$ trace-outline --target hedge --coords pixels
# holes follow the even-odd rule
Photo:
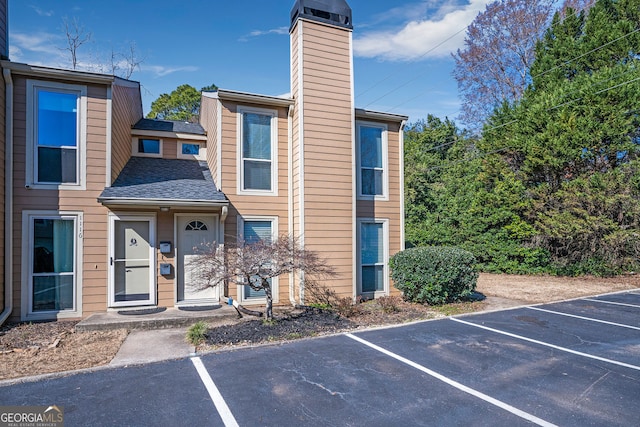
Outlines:
[[[407,301],[437,305],[457,301],[470,296],[476,288],[478,273],[475,268],[476,260],[473,254],[465,250],[454,247],[440,247],[432,246],[410,248],[394,255],[390,260],[391,276],[396,287],[403,292],[403,298]]]

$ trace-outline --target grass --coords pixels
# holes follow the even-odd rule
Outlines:
[[[197,346],[201,344],[205,341],[206,337],[206,333],[208,329],[207,323],[203,321],[198,321],[189,328],[186,335],[186,338],[188,342],[195,346]]]

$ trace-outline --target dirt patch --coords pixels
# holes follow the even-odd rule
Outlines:
[[[497,298],[509,300],[524,304],[549,302],[619,291],[640,288],[640,275],[629,275],[605,278],[587,276],[583,277],[528,276],[489,274],[481,274],[478,280],[477,291],[487,296],[487,302]]]
[[[80,369],[108,364],[117,352],[127,335],[127,331],[123,330],[77,333],[75,329],[76,321],[51,322],[15,324],[9,324],[0,328],[0,380],[26,376]]]

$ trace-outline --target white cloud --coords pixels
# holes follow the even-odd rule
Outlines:
[[[238,40],[243,41],[248,41],[249,38],[256,37],[273,34],[280,35],[284,35],[289,34],[289,28],[285,26],[276,28],[267,30],[255,30],[244,36],[243,36]]]
[[[14,46],[14,48],[18,49],[23,52],[31,52],[51,54],[60,50],[58,48],[53,41],[60,38],[60,36],[55,34],[40,32],[42,33],[32,33],[28,34],[24,33],[14,33],[12,32],[9,37],[10,41]]]
[[[470,0],[469,4],[457,7],[451,3],[446,3],[428,19],[411,21],[398,31],[389,31],[371,32],[360,37],[354,38],[354,54],[359,57],[374,58],[396,61],[410,61],[424,58],[445,57],[463,46],[466,27],[472,22],[479,12],[483,11],[490,0]]]
[[[144,64],[140,67],[142,71],[150,72],[154,74],[158,77],[162,77],[178,72],[193,72],[198,71],[198,67],[193,66],[173,67],[174,68],[156,65],[144,65]]]
[[[44,10],[34,5],[30,5],[30,9],[31,7],[38,15],[46,17],[50,17],[54,15],[54,12],[51,10]]]

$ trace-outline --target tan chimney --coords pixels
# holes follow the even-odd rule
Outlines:
[[[353,73],[351,9],[344,0],[297,0],[291,13],[290,39],[291,43],[291,93],[295,101],[292,127],[293,131],[294,226],[295,234],[303,236],[305,247],[320,252],[337,270],[338,276],[331,281],[331,286],[343,296],[353,296],[354,288],[353,262],[354,258],[355,189]]]

